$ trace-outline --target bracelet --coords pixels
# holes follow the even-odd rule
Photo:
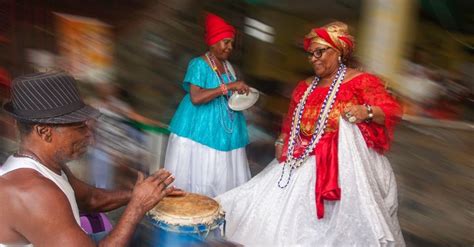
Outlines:
[[[277,146],[283,146],[284,144],[283,139],[278,139],[276,140],[274,145]]]
[[[227,84],[222,83],[221,85],[220,83],[220,89],[222,93],[222,95],[227,95],[228,93],[228,89],[226,85]]]
[[[374,116],[373,111],[371,106],[367,104],[363,104],[365,105],[367,109],[368,115],[367,119],[364,121],[368,123],[371,122]]]

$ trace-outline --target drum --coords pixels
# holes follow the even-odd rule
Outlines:
[[[223,239],[224,223],[225,215],[220,206],[216,201],[206,196],[192,193],[188,193],[184,196],[174,197],[172,196],[166,197],[153,209],[148,212],[146,219],[151,224],[153,229],[151,239],[151,246],[194,246],[202,244],[209,240]]]

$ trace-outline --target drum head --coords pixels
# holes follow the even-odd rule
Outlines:
[[[187,192],[185,196],[170,196],[166,197],[155,206],[149,213],[155,220],[165,222],[169,224],[183,225],[204,224],[211,224],[220,218],[222,218],[224,213],[221,210],[221,208],[218,202],[206,196]]]

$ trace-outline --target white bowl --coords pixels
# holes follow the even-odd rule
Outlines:
[[[242,111],[247,109],[254,105],[258,100],[259,96],[259,91],[256,89],[251,87],[250,86],[248,95],[244,94],[240,94],[236,92],[235,91],[229,99],[228,104],[229,108],[235,111]]]

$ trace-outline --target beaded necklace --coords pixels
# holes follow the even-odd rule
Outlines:
[[[229,107],[227,102],[228,102],[229,95],[225,95],[222,97],[218,97],[221,99],[220,110],[220,122],[225,132],[231,134],[233,131],[233,127],[234,113]],[[220,84],[227,84],[223,81],[222,76],[218,70],[215,62],[214,57],[210,52],[206,52],[205,55],[208,60],[210,64],[212,69],[216,75]],[[230,73],[230,71],[228,67],[227,61],[225,61],[221,64],[223,64],[224,70],[229,82],[230,82],[234,79],[236,79],[234,75]],[[230,118],[230,124],[226,126],[226,122],[224,116],[226,112],[229,120]]]
[[[52,169],[48,167],[39,159],[37,155],[32,152],[31,153],[31,154],[24,153],[20,153],[20,151],[18,151],[13,154],[14,158],[15,157],[29,158],[30,159],[37,162],[48,169],[49,170],[61,176],[62,170],[60,174],[57,173]]]
[[[42,163],[36,155],[31,155],[24,153],[19,153],[18,151],[15,153],[14,154],[15,157],[19,157],[28,158],[33,160],[41,164],[42,164]]]
[[[291,179],[292,171],[296,168],[300,167],[307,159],[312,152],[322,136],[326,128],[328,117],[336,98],[339,87],[344,79],[346,71],[346,65],[341,64],[325,98],[320,111],[315,131],[312,136],[311,140],[304,152],[300,157],[294,157],[294,147],[300,137],[301,120],[304,110],[307,98],[313,91],[316,87],[320,79],[319,77],[315,77],[310,86],[306,90],[293,113],[291,130],[287,154],[287,158],[282,168],[282,172],[277,185],[281,188],[287,187]],[[285,185],[281,185],[285,170],[286,165],[290,166],[290,170],[288,178]]]
[[[210,62],[212,70],[213,70],[218,78],[220,84],[227,84],[222,80],[222,76],[219,71],[215,62],[215,57],[210,52],[206,52],[206,54],[205,55],[209,62]],[[235,77],[230,71],[230,70],[228,67],[228,63],[229,62],[225,61],[223,62],[222,62],[224,69],[224,71],[227,76],[229,82],[236,78]],[[228,95],[225,96],[228,97]]]

